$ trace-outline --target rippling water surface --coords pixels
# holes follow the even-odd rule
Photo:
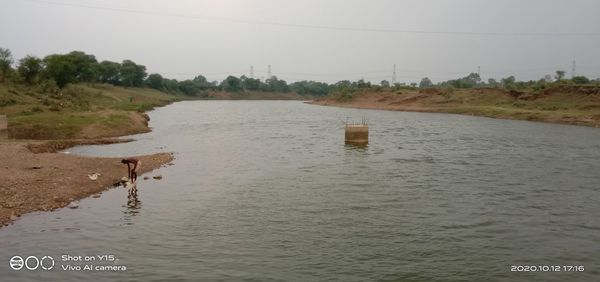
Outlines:
[[[136,136],[132,143],[72,148],[70,153],[97,156],[122,156],[167,151],[175,153],[175,163],[146,175],[163,175],[163,180],[139,180],[137,197],[129,197],[125,188],[114,188],[103,193],[101,197],[81,200],[78,208],[25,215],[13,225],[0,229],[0,281],[110,279],[140,281],[182,280],[322,281],[600,281],[600,129],[442,114],[411,113],[333,108],[284,101],[195,101],[178,103],[150,112],[153,132]],[[95,255],[107,253],[117,257],[112,264],[127,266],[126,272],[66,271],[58,268],[61,254]],[[348,118],[356,120],[367,118],[370,124],[370,144],[363,148],[344,145],[343,122]],[[14,255],[54,256],[57,266],[49,271],[12,271],[6,262]],[[510,271],[510,265],[583,265],[586,271],[577,273],[518,273]]]

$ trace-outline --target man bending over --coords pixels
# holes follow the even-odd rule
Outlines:
[[[126,158],[128,159],[123,159],[120,161],[124,164],[127,164],[128,168],[128,174],[129,180],[133,183],[135,183],[137,179],[137,174],[139,170],[141,165],[141,161],[137,159],[133,158]]]

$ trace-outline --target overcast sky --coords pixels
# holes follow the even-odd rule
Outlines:
[[[571,75],[572,61],[576,60],[577,74],[600,78],[600,1],[592,0],[298,0],[20,0],[0,0],[0,47],[9,48],[17,60],[28,54],[39,56],[78,50],[95,55],[98,60],[120,61],[130,59],[146,66],[149,73],[159,73],[168,78],[184,79],[203,74],[210,80],[222,80],[226,73],[250,76],[250,66],[254,66],[255,77],[264,78],[270,63],[273,74],[290,82],[304,79],[333,82],[344,79],[356,80],[362,78],[375,82],[392,79],[393,64],[397,65],[397,82],[417,82],[426,75],[435,82],[464,76],[480,67],[482,78],[500,78],[513,74],[520,80],[538,79],[561,68]]]

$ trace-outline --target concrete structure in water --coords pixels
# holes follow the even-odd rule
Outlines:
[[[0,115],[0,139],[7,139],[8,137],[8,128],[7,119],[5,115]]]
[[[364,124],[346,124],[345,129],[345,142],[348,144],[360,145],[364,145],[368,144],[368,137],[369,129],[367,124],[363,123]]]

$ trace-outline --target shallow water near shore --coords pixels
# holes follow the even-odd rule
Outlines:
[[[134,136],[137,142],[69,148],[71,154],[115,157],[173,151],[176,158],[173,164],[143,176],[163,175],[163,180],[139,179],[137,196],[130,196],[125,188],[112,188],[99,197],[80,200],[78,208],[25,215],[14,224],[0,229],[0,281],[108,279],[134,281],[190,280],[303,281],[596,281],[600,280],[600,129],[521,121],[502,120],[458,115],[348,109],[310,105],[295,101],[188,101],[176,103],[150,112],[152,132]],[[114,255],[114,262],[93,261],[87,264],[126,266],[126,271],[65,271],[63,265],[83,265],[87,262],[60,261],[63,254],[77,256]],[[370,124],[370,144],[364,148],[345,145],[343,122],[366,118]],[[13,256],[53,256],[56,266],[51,270],[11,270],[8,261]],[[556,266],[585,266],[584,272],[511,272],[511,265]]]

